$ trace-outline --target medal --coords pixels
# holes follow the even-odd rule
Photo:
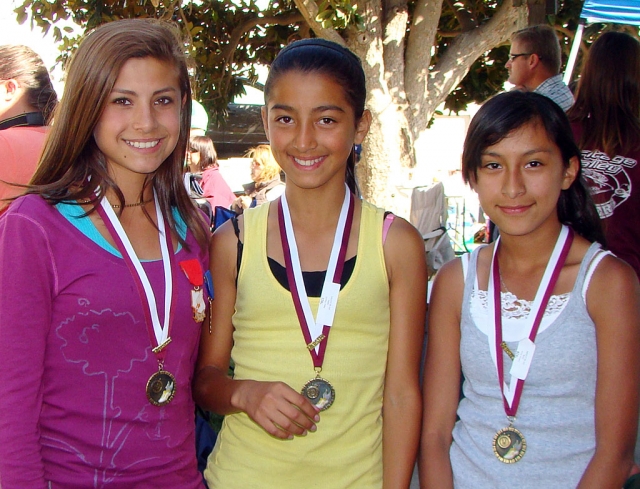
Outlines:
[[[146,390],[148,400],[153,404],[157,406],[161,406],[170,402],[174,397],[176,389],[176,381],[174,376],[170,372],[163,370],[159,370],[150,377],[147,383]]]
[[[305,384],[300,392],[319,410],[327,410],[335,401],[335,389],[328,381],[320,377],[329,334],[334,318],[340,290],[340,283],[353,219],[354,209],[353,197],[345,184],[345,194],[335,234],[316,317],[312,313],[303,278],[296,241],[285,193],[281,196],[278,206],[279,228],[288,281],[295,309],[305,341],[306,347],[310,353],[317,376]]]
[[[194,288],[191,292],[191,306],[193,314],[193,318],[195,322],[200,323],[204,321],[206,308],[204,300],[203,288],[204,278],[201,264],[196,258],[188,260],[182,261],[179,264],[189,281]]]
[[[526,441],[521,432],[511,426],[510,426],[497,432],[493,439],[493,450],[495,455],[501,462],[509,464],[517,462],[524,456],[526,449]]]
[[[330,382],[320,377],[316,377],[305,384],[302,389],[301,394],[305,397],[317,408],[321,411],[328,409],[333,403],[335,399],[335,391]]]
[[[99,205],[96,209],[113,239],[127,266],[136,285],[141,302],[147,330],[152,346],[152,351],[156,356],[158,363],[158,371],[151,375],[146,385],[146,395],[150,403],[157,406],[167,405],[173,398],[177,389],[176,379],[172,374],[164,369],[164,362],[171,339],[169,335],[173,317],[175,298],[177,288],[174,275],[171,270],[175,267],[175,257],[170,234],[154,190],[154,196],[165,283],[164,319],[161,325],[154,292],[149,281],[146,273],[131,244],[125,231],[107,199],[103,196]]]
[[[492,312],[495,326],[493,338],[489,333],[489,348],[495,364],[505,412],[509,421],[509,426],[498,431],[493,439],[492,449],[499,461],[508,464],[518,462],[525,454],[527,446],[525,438],[521,432],[513,427],[526,378],[535,352],[535,339],[547,305],[569,252],[573,239],[573,230],[563,225],[544,273],[527,319],[532,318],[528,337],[520,340],[515,355],[503,340],[500,273],[497,252],[500,238],[495,242],[489,277],[488,302],[494,306]],[[510,370],[511,381],[508,386],[504,379],[504,365],[503,350],[513,362]]]

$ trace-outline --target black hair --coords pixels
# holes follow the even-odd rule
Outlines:
[[[271,90],[278,78],[289,71],[299,71],[303,73],[318,73],[331,78],[342,87],[345,96],[354,112],[356,122],[362,117],[365,109],[366,91],[365,76],[360,59],[348,49],[336,43],[318,38],[311,38],[297,41],[285,47],[277,56],[271,65],[268,77],[264,89],[265,101],[268,101]],[[352,192],[359,195],[355,174],[356,155],[353,149],[347,161],[346,176],[346,182]]]
[[[561,152],[564,167],[569,167],[571,157],[575,157],[581,162],[581,153],[575,142],[567,116],[557,104],[545,96],[531,92],[512,91],[499,94],[487,101],[472,119],[465,139],[462,160],[462,174],[465,181],[476,180],[481,161],[482,154],[485,149],[498,143],[518,129],[529,123],[539,123],[545,130],[550,140],[554,142]],[[562,190],[557,205],[558,217],[561,223],[571,226],[576,232],[591,242],[596,241],[605,246],[605,238],[597,211],[583,178],[580,163],[575,180],[568,189]]]

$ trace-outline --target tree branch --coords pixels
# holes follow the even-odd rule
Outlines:
[[[454,3],[450,0],[446,0],[447,4],[453,11],[461,27],[461,32],[467,32],[472,30],[477,27],[477,22],[472,13],[464,4],[463,2],[459,1]]]
[[[505,1],[487,23],[467,33],[463,33],[456,37],[431,72],[428,81],[428,97],[426,103],[418,110],[426,114],[431,113],[438,105],[444,101],[452,89],[460,83],[473,63],[483,54],[492,48],[508,40],[512,32],[527,26],[528,10],[526,4],[520,7],[513,7],[511,2]]]
[[[315,0],[294,0],[296,6],[308,24],[317,36],[337,43],[346,46],[346,43],[339,33],[332,29],[325,29],[316,19],[319,10]]]
[[[236,49],[243,35],[255,27],[261,25],[288,25],[297,23],[305,20],[303,15],[299,13],[291,13],[283,15],[258,17],[251,18],[236,26],[231,33],[229,38],[229,42],[222,51],[223,58],[227,66],[231,66]]]

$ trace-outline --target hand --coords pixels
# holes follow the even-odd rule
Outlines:
[[[304,397],[283,382],[269,382],[245,381],[243,388],[239,390],[239,407],[254,421],[273,436],[283,439],[292,439],[294,435],[299,436],[305,436],[308,431],[316,432],[316,424],[320,419],[317,409]]]

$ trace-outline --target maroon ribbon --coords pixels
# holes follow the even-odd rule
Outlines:
[[[295,309],[303,335],[307,345],[315,341],[310,335],[308,325],[303,310],[300,297],[296,285],[296,281],[293,269],[290,249],[285,228],[282,201],[278,201],[278,212],[280,236],[282,245],[285,262],[287,278]],[[354,210],[354,203],[355,197],[351,195],[345,226],[333,280],[334,283],[340,283],[345,261],[346,253],[353,220]],[[321,368],[323,363],[330,330],[329,326],[323,325],[322,333],[325,337],[319,344],[319,351],[316,353],[315,348],[309,349],[315,369],[316,368]]]
[[[501,293],[500,276],[497,249],[493,263],[493,282],[494,292],[495,326],[496,359],[497,365],[499,385],[506,414],[511,417],[515,417],[520,401],[525,381],[517,378],[516,389],[512,405],[510,407],[504,394],[504,360],[501,346],[502,340],[502,320]],[[548,303],[559,276],[570,250],[574,235],[573,230],[569,229],[568,235],[542,299],[540,307],[535,318],[529,339],[534,342]]]

